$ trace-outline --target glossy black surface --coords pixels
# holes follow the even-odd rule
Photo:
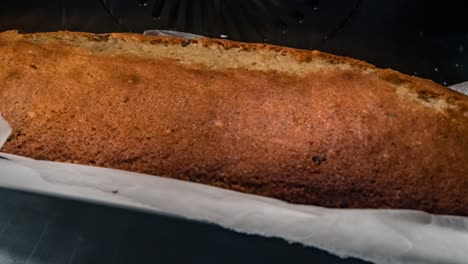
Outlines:
[[[353,259],[344,260],[317,249],[304,247],[298,244],[290,244],[280,239],[266,238],[258,236],[240,234],[226,230],[217,226],[170,217],[126,210],[39,195],[0,189],[0,263],[5,264],[15,263],[56,264],[66,263],[70,264],[139,263],[286,263],[336,263],[361,264],[365,262]]]
[[[229,39],[253,42],[264,42],[308,49],[317,49],[364,60],[383,68],[391,68],[410,74],[432,79],[442,84],[451,85],[468,80],[468,29],[466,21],[466,9],[463,1],[383,0],[250,0],[233,1],[213,0],[43,0],[3,0],[0,7],[0,30],[15,29],[26,32],[65,30],[100,32],[128,31],[140,33],[148,29],[170,29],[195,33],[213,37],[227,35]]]

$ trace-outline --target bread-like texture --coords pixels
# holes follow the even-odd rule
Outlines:
[[[394,208],[413,209],[442,214],[468,215],[468,97],[427,80],[402,74],[393,70],[381,69],[360,61],[315,51],[300,50],[263,44],[251,44],[212,39],[190,40],[129,34],[108,34],[100,35],[66,32],[23,34],[9,31],[0,33],[0,112],[15,130],[1,151],[39,159],[77,163],[121,169],[186,180],[281,199],[289,202],[339,208]]]

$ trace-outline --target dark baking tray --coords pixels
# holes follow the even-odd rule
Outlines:
[[[0,263],[71,264],[83,263],[87,264],[120,263],[267,263],[332,263],[360,264],[365,262],[354,259],[344,260],[317,249],[296,244],[289,244],[283,240],[236,233],[214,225],[154,214],[144,213],[40,195],[8,190],[0,188]]]

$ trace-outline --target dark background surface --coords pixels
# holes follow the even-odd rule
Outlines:
[[[0,31],[14,29],[27,32],[66,30],[96,32],[142,32],[148,29],[169,29],[190,32],[212,37],[227,35],[229,39],[253,42],[264,42],[306,49],[316,49],[365,60],[383,68],[393,68],[403,72],[432,79],[442,84],[450,85],[468,80],[468,30],[463,17],[467,14],[460,1],[444,1],[440,2],[395,0],[287,1],[248,0],[240,1],[205,0],[194,1],[184,0],[41,0],[3,0],[0,4]],[[0,189],[0,263],[183,263],[301,263],[364,263],[357,260],[343,260],[319,250],[288,243],[282,240],[239,234],[211,225],[162,216]]]
[[[236,233],[213,225],[160,215],[144,213],[27,193],[0,189],[0,264],[21,264],[80,264],[169,263],[206,263],[210,264],[227,263],[296,263],[364,264],[363,261],[352,259],[344,260],[320,250],[296,244],[288,244],[284,240]]]
[[[64,30],[98,32],[142,32],[148,29],[170,29],[190,32],[218,38],[223,33],[230,39],[252,42],[265,42],[307,49],[317,49],[364,60],[383,68],[391,68],[410,74],[432,79],[439,83],[450,85],[468,80],[468,24],[465,18],[467,14],[464,1],[380,0],[244,0],[237,1],[225,0],[42,0],[2,0],[0,6],[0,30],[17,29],[23,32],[31,32]]]

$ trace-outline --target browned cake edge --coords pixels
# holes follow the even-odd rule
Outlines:
[[[118,43],[130,43],[140,45],[168,46],[187,47],[194,44],[207,49],[215,49],[223,51],[236,50],[246,51],[250,53],[272,52],[266,55],[277,54],[292,57],[297,65],[289,63],[289,68],[276,64],[264,66],[260,65],[221,65],[226,68],[238,67],[257,70],[278,71],[292,75],[300,75],[307,74],[310,69],[320,71],[326,69],[349,69],[368,74],[385,81],[396,88],[396,92],[403,98],[412,101],[434,108],[452,118],[468,119],[468,96],[456,91],[449,89],[430,80],[414,76],[407,75],[391,69],[380,69],[371,64],[356,59],[331,54],[315,50],[305,50],[260,43],[247,43],[221,39],[204,38],[189,40],[176,37],[153,36],[131,33],[117,33],[99,34],[64,31],[27,34],[19,34],[18,31],[11,30],[0,33],[0,40],[11,41],[25,40],[36,43],[55,41],[61,41],[72,45],[79,46],[86,42],[106,43],[113,42],[104,47],[83,46],[88,50],[95,53],[106,52],[105,48]],[[107,54],[120,54],[130,53],[127,55],[145,57],[151,55],[151,52],[129,52],[120,48],[111,51]],[[314,63],[320,63],[320,67],[307,67]],[[172,53],[163,55],[168,58],[175,57]]]
[[[216,49],[224,51],[235,50],[241,50],[250,52],[241,55],[246,57],[264,52],[272,52],[266,55],[277,54],[293,58],[293,62],[287,61],[289,68],[282,65],[266,64],[265,71],[277,71],[291,75],[298,75],[307,74],[307,71],[320,71],[324,69],[344,69],[358,72],[384,81],[395,88],[396,94],[402,98],[420,104],[444,115],[450,121],[443,124],[448,126],[452,121],[465,129],[468,125],[468,97],[460,93],[451,90],[428,80],[406,75],[389,69],[379,69],[372,65],[356,60],[315,51],[308,51],[263,44],[249,44],[224,40],[206,39],[199,39],[188,42],[187,40],[169,37],[157,37],[134,34],[113,34],[97,35],[85,33],[60,32],[54,33],[25,34],[21,35],[13,31],[3,33],[0,33],[0,41],[24,41],[38,44],[51,42],[81,47],[86,52],[93,54],[103,54],[107,56],[118,55],[140,56],[144,58],[152,55],[144,50],[140,50],[141,46],[173,46],[179,48],[194,45],[198,49]],[[206,64],[207,67],[238,67],[256,70],[262,69],[257,65],[248,66],[241,61],[236,64],[227,63],[227,65]],[[164,54],[165,58],[174,59],[184,62],[177,54]],[[121,51],[104,49],[112,46],[118,46],[124,50]],[[95,45],[94,43],[111,43],[106,46]],[[308,67],[314,64],[318,67]],[[464,175],[457,175],[458,179]],[[192,54],[188,50],[186,54]]]

